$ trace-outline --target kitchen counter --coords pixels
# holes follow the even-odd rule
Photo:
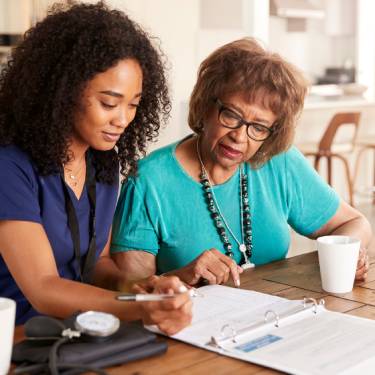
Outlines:
[[[327,97],[315,95],[309,95],[305,101],[304,110],[329,109],[344,109],[347,107],[368,107],[375,106],[375,100],[366,98],[362,96],[346,96],[344,95],[331,97]]]

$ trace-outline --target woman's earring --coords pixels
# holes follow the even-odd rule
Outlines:
[[[197,128],[197,131],[199,134],[204,132],[204,126],[202,122],[199,122],[199,124]]]

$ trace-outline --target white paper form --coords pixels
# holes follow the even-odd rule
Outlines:
[[[297,375],[375,375],[375,321],[330,311],[319,305],[315,308],[309,304],[305,310],[302,301],[292,301],[272,295],[215,285],[198,289],[204,296],[194,298],[193,307],[193,321],[191,325],[172,337],[179,340],[225,355]],[[276,314],[270,314],[270,319],[264,323],[265,312],[273,310],[280,317],[278,327],[275,326]],[[228,329],[224,332],[225,340],[220,335],[224,326],[231,327],[235,342],[232,338]],[[219,338],[219,346],[212,345],[212,337]]]
[[[263,321],[265,311],[269,310],[273,310],[280,313],[289,309],[294,306],[301,305],[301,301],[292,301],[279,297],[256,292],[216,285],[212,285],[199,288],[199,292],[204,297],[196,297],[193,301],[193,319],[191,325],[172,337],[184,341],[200,346],[207,344],[211,339],[212,336],[219,336],[223,326],[231,326],[225,331],[229,332],[231,328],[236,331],[247,327],[256,322]]]
[[[283,370],[294,374],[323,375],[330,374],[375,375],[375,322],[365,319],[328,311],[321,307],[315,315],[312,310],[307,310],[284,319],[280,322],[279,327],[268,327],[256,329],[250,334],[239,337],[237,343],[228,343],[224,346],[229,350],[239,354],[243,359]]]

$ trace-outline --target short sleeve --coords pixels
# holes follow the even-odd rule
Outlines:
[[[141,250],[146,251],[155,255],[158,253],[159,247],[157,234],[154,226],[150,218],[149,211],[145,205],[145,198],[138,188],[134,180],[130,177],[127,182],[122,186],[120,197],[117,205],[113,223],[112,234],[111,253],[133,250]]]
[[[294,147],[285,154],[286,179],[288,188],[288,206],[289,210],[288,217],[288,223],[299,233],[303,235],[309,235],[318,230],[330,220],[336,212],[340,204],[340,200],[337,194],[320,176],[313,168],[306,158]]]
[[[33,174],[33,170],[30,163],[24,163],[6,158],[0,158],[0,216],[0,220],[13,220],[30,221],[40,223],[42,222],[41,217],[40,206],[38,198],[38,191]]]

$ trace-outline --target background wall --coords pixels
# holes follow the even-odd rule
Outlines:
[[[313,79],[322,74],[326,66],[341,66],[349,59],[356,64],[358,81],[370,87],[367,93],[371,96],[374,92],[375,80],[375,24],[372,16],[375,11],[375,2],[371,0],[309,0],[321,9],[324,9],[325,17],[320,20],[307,19],[305,31],[288,32],[288,21],[284,18],[269,16],[270,0],[106,0],[110,6],[124,11],[133,19],[138,22],[152,35],[158,38],[155,42],[159,44],[168,58],[169,66],[168,72],[173,106],[170,120],[166,128],[162,129],[159,140],[149,148],[149,151],[179,139],[190,132],[187,123],[187,113],[189,96],[194,84],[199,63],[210,53],[219,46],[244,36],[254,36],[272,50],[277,52],[295,64]],[[22,33],[33,23],[44,16],[46,9],[55,0],[0,0],[0,32],[11,32]],[[316,108],[304,111],[297,129],[296,141],[318,140],[333,113],[346,108],[331,106],[330,110]],[[363,111],[361,133],[375,133],[375,116],[373,108],[358,108]],[[371,172],[362,184],[370,184]],[[345,196],[345,189],[341,189],[338,183],[340,192]],[[80,0],[86,2],[96,2],[96,0]]]
[[[219,46],[247,35],[257,36],[263,40],[267,38],[268,28],[268,1],[260,0],[160,0],[107,0],[108,4],[128,13],[131,18],[138,22],[153,35],[160,38],[162,48],[168,57],[170,65],[169,74],[173,106],[171,119],[167,127],[162,131],[158,142],[150,147],[151,150],[177,140],[190,132],[187,123],[187,110],[189,97],[195,82],[199,63],[211,52]],[[261,20],[266,20],[266,22],[252,22],[254,13],[259,15]]]
[[[169,65],[169,79],[173,103],[171,120],[167,128],[162,130],[160,140],[152,148],[158,147],[180,138],[188,132],[186,124],[185,126],[186,109],[182,104],[188,97],[192,89],[195,78],[197,67],[196,54],[197,56],[197,31],[199,27],[199,0],[184,0],[180,1],[170,0],[108,0],[108,4],[124,11],[133,19],[141,24],[150,34],[159,38],[157,42],[168,57]]]

